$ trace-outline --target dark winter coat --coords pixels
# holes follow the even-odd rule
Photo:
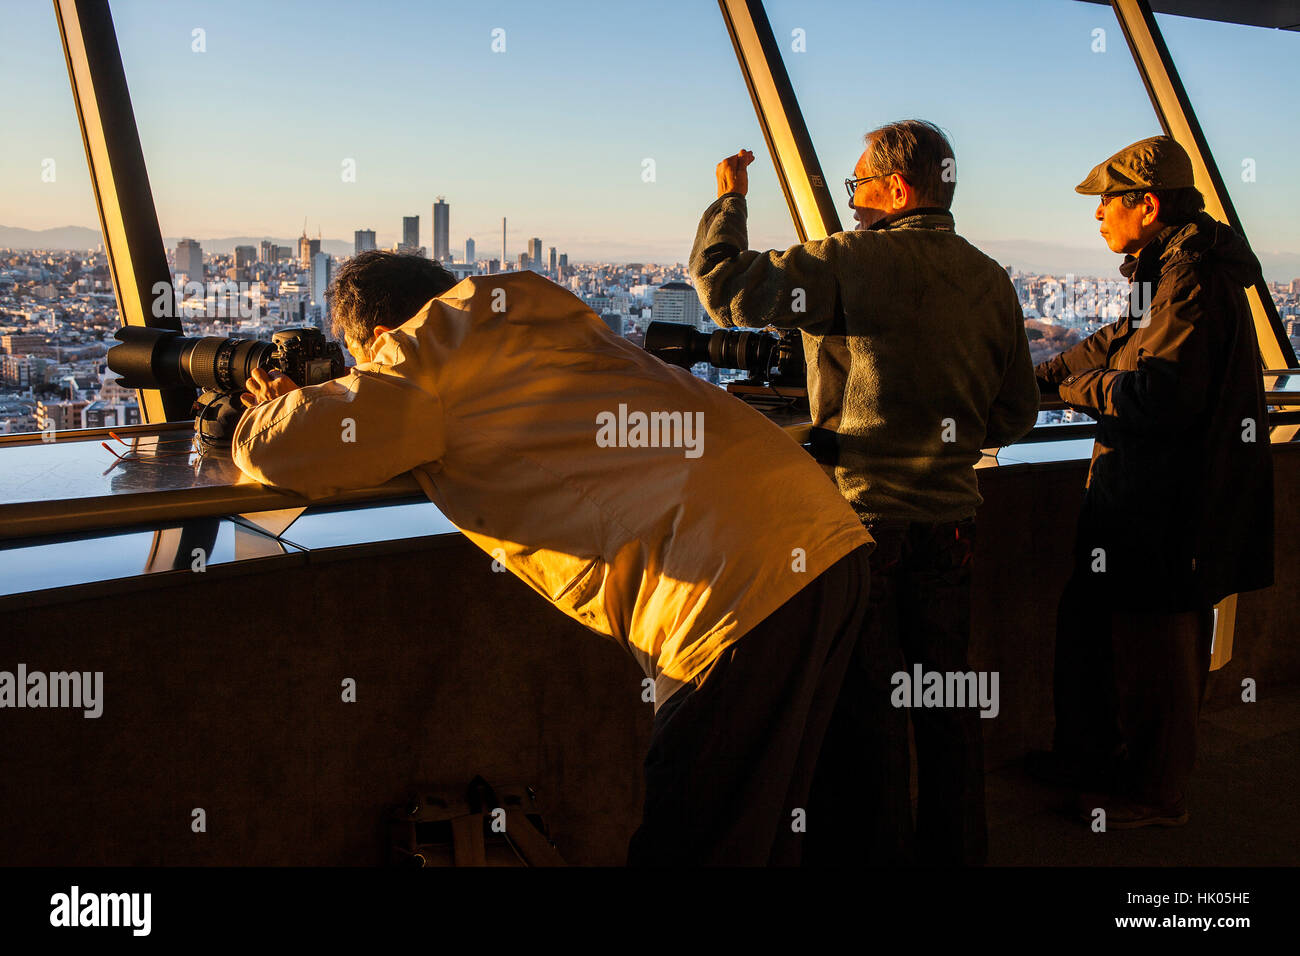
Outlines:
[[[1120,268],[1132,283],[1130,314],[1035,369],[1043,388],[1058,386],[1063,401],[1095,417],[1098,423],[1077,545],[1081,560],[1094,564],[1100,548],[1108,590],[1117,605],[1136,609],[1187,610],[1212,604],[1229,594],[1267,587],[1273,582],[1273,480],[1271,451],[1258,344],[1244,288],[1260,279],[1260,264],[1243,239],[1227,226],[1202,213],[1186,225],[1166,228]]]

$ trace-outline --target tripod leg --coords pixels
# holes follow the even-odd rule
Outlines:
[[[453,818],[451,822],[453,842],[454,866],[486,866],[485,846],[483,832],[483,816],[480,812]]]

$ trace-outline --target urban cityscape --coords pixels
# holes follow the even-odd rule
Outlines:
[[[130,425],[141,422],[135,392],[121,387],[104,361],[120,323],[106,254],[101,244],[94,250],[44,249],[0,249],[0,434]],[[324,251],[321,237],[309,238],[305,223],[300,236],[286,245],[274,239],[210,249],[190,237],[180,238],[167,251],[174,282],[168,293],[185,335],[269,339],[280,328],[311,326],[330,334],[329,306],[325,293],[339,263],[348,257]],[[693,287],[686,264],[574,262],[538,237],[529,237],[513,257],[506,218],[497,237],[467,237],[456,247],[451,246],[450,204],[440,195],[431,208],[432,257],[459,278],[532,269],[575,293],[617,334],[640,346],[650,320],[683,323],[707,332],[714,328]],[[1122,316],[1128,307],[1127,284],[1117,278],[1026,273],[1008,264],[1007,271],[1019,296],[1034,363],[1047,359]],[[1300,278],[1268,284],[1292,343],[1300,349]],[[396,252],[428,256],[418,215],[404,216]],[[376,230],[366,227],[354,231],[351,255],[376,249]],[[1078,412],[1041,411],[1040,425],[1076,421]],[[720,385],[739,376],[697,365],[694,373]]]

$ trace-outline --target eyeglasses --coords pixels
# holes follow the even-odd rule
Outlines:
[[[846,178],[844,181],[850,200],[854,197],[858,185],[879,178],[887,177],[894,174],[890,173],[878,174],[866,177],[858,178]]]
[[[1100,204],[1104,207],[1108,205],[1111,200],[1131,195],[1136,195],[1140,197],[1150,190],[1134,190],[1119,193],[1101,194],[1099,197]]]

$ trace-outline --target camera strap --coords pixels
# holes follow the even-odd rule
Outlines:
[[[839,448],[838,435],[834,430],[813,426],[809,432],[808,450],[815,460],[824,465],[833,467],[838,464],[839,454]]]

